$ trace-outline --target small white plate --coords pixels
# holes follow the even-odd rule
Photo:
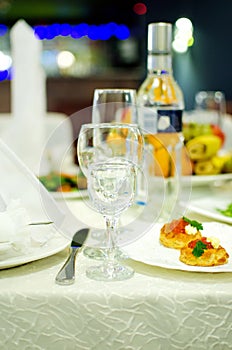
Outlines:
[[[61,251],[67,247],[71,243],[68,239],[64,237],[58,232],[54,230],[52,237],[44,244],[40,246],[36,245],[32,245],[26,248],[25,251],[15,251],[12,246],[8,246],[5,251],[1,251],[0,258],[0,270],[3,269],[14,267],[21,265],[51,256]],[[42,231],[42,226],[41,229]]]
[[[210,184],[214,183],[212,182],[232,180],[232,173],[225,173],[227,174],[209,175],[201,175],[183,176],[182,179],[184,184],[189,183],[187,184],[191,184],[194,186],[200,186]]]
[[[230,224],[232,224],[232,217],[229,217],[224,215],[220,213],[217,209],[221,209],[224,210],[231,202],[232,204],[232,197],[229,199],[221,198],[217,196],[213,201],[211,197],[209,197],[195,200],[191,201],[189,205],[188,204],[188,209],[202,215],[206,216],[215,220],[221,221]]]
[[[160,230],[163,224],[157,224],[146,234],[141,238],[124,248],[123,249],[130,258],[139,262],[154,266],[185,271],[200,272],[232,272],[232,227],[228,225],[217,222],[211,222],[209,223],[203,223],[204,230],[200,232],[205,236],[214,236],[219,238],[221,246],[226,249],[230,257],[228,263],[220,266],[206,267],[190,266],[183,263],[179,260],[179,250],[175,249],[167,248],[160,244],[159,239]]]

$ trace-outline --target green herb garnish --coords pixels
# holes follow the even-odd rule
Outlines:
[[[222,214],[223,215],[228,217],[232,217],[232,203],[230,203],[225,209],[221,209],[217,208],[216,210]]]
[[[203,226],[201,222],[200,224],[199,222],[195,220],[191,220],[183,216],[183,220],[189,223],[192,227],[196,227],[198,231],[199,230],[203,230]]]
[[[199,240],[196,244],[192,252],[192,253],[195,257],[199,257],[203,255],[201,254],[203,254],[205,249],[207,249],[206,243],[205,245],[202,241]]]

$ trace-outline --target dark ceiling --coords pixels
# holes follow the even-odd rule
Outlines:
[[[133,22],[136,16],[133,11],[133,5],[137,1],[131,0],[117,0],[113,1],[99,0],[26,0],[0,0],[0,21],[7,24],[12,24],[19,19],[22,18],[31,24],[46,23],[57,21],[61,22],[68,21],[71,23],[77,23],[81,21],[86,21],[89,23],[94,22],[94,23],[110,21],[125,22]]]

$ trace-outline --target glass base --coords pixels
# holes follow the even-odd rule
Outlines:
[[[90,247],[85,247],[83,251],[83,253],[86,257],[97,260],[103,260],[105,258],[105,254],[103,249]]]
[[[87,257],[96,260],[104,260],[106,257],[106,253],[104,248],[84,247],[83,254]],[[128,258],[128,256],[123,252],[120,249],[116,248],[115,253],[115,258],[119,260],[123,260]]]
[[[99,281],[109,281],[107,282],[114,281],[120,281],[125,280],[130,278],[134,276],[134,271],[132,268],[118,264],[109,265],[105,264],[104,265],[96,266],[89,267],[86,271],[86,276],[91,279]]]

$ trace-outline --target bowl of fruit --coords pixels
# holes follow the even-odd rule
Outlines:
[[[188,122],[183,122],[183,128],[184,142],[186,150],[191,162],[192,166],[192,175],[215,175],[228,173],[232,173],[232,150],[226,150],[223,148],[226,136],[221,127],[217,125],[208,123],[201,123],[193,121]]]

